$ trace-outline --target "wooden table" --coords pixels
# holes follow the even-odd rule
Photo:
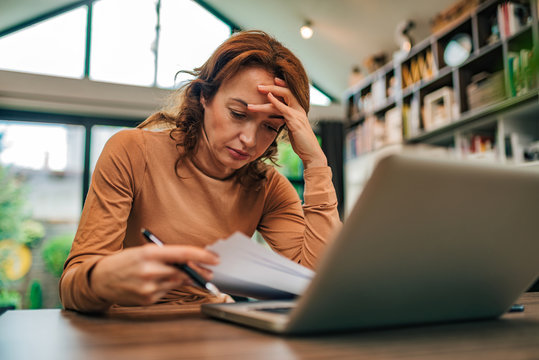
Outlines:
[[[0,317],[0,360],[49,359],[59,360],[92,359],[106,360],[165,359],[356,359],[478,359],[539,359],[539,293],[526,293],[518,300],[526,306],[524,313],[510,313],[497,320],[369,331],[319,336],[285,338],[210,319],[194,310],[140,309],[119,310],[104,316],[90,316],[62,310],[24,310],[8,311]]]

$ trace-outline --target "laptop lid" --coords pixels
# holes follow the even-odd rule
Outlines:
[[[380,161],[337,237],[329,246],[318,267],[316,275],[290,315],[274,314],[278,326],[269,326],[266,313],[264,321],[254,324],[247,319],[258,317],[251,307],[243,315],[227,319],[273,331],[287,333],[307,333],[491,318],[496,317],[507,311],[518,296],[530,286],[539,274],[539,242],[536,237],[539,232],[539,173],[499,166],[402,155],[390,155]]]

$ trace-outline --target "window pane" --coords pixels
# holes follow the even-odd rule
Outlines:
[[[0,120],[0,259],[0,283],[0,291],[4,291],[1,300],[7,294],[8,301],[24,308],[51,308],[60,306],[58,294],[58,282],[78,224],[81,209],[83,156],[84,146],[84,128],[80,126],[4,121]]]
[[[310,103],[313,105],[326,106],[330,106],[331,102],[330,98],[325,95],[316,88],[314,86],[310,85]]]
[[[162,0],[160,14],[161,28],[159,40],[157,86],[171,88],[190,77],[185,74],[178,74],[175,84],[174,78],[176,73],[181,70],[191,70],[202,65],[215,49],[219,45],[231,35],[231,28],[192,0]]]
[[[68,77],[81,78],[84,73],[86,28],[87,7],[84,6],[36,24],[0,38],[0,65],[1,69]]]
[[[93,8],[91,55],[90,60],[90,78],[94,80],[144,86],[152,86],[154,81],[155,65],[155,58],[151,48],[155,38],[155,30],[157,18],[154,0],[101,0],[94,3]]]

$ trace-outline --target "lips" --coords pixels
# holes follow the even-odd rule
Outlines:
[[[245,160],[249,158],[250,156],[250,154],[241,150],[228,147],[227,148],[227,149],[232,157],[237,160]]]

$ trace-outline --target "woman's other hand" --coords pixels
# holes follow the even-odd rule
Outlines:
[[[90,285],[98,297],[112,303],[125,306],[148,305],[155,303],[169,291],[182,285],[191,285],[192,281],[185,273],[171,265],[175,263],[186,263],[209,281],[212,276],[211,271],[196,264],[207,265],[216,265],[219,261],[217,255],[207,250],[193,246],[171,245],[160,247],[149,244],[144,246],[127,249],[115,254],[104,257],[96,264],[90,276]]]
[[[275,110],[282,114],[288,128],[290,141],[294,151],[302,160],[305,168],[323,166],[327,166],[327,159],[321,148],[308,120],[306,113],[285,83],[283,79],[274,78],[275,85],[259,85],[258,90],[262,93],[266,94],[270,103],[258,105],[251,104],[247,105],[250,111],[265,112],[275,112]]]

